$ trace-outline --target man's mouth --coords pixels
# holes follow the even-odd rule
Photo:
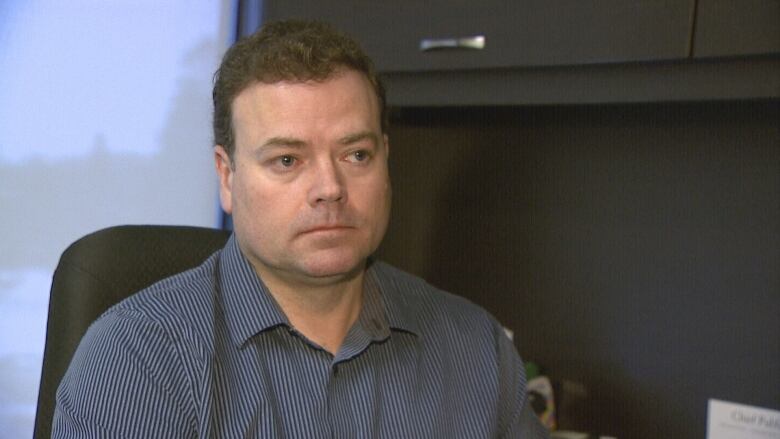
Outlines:
[[[354,228],[349,226],[343,225],[320,225],[322,226],[317,226],[305,229],[302,233],[303,234],[317,233],[338,232],[346,231]]]

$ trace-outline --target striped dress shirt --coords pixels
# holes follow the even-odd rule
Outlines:
[[[233,235],[224,248],[213,255],[200,266],[164,280],[136,294],[107,311],[86,333],[58,390],[52,437],[71,438],[480,438],[501,437],[536,438],[547,437],[525,402],[525,380],[522,362],[499,324],[484,310],[462,298],[438,290],[415,277],[380,262],[371,262],[364,280],[364,297],[360,315],[334,357],[294,329],[242,254]]]

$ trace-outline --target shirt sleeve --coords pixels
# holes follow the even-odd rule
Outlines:
[[[193,390],[176,341],[157,324],[140,314],[125,310],[112,310],[92,325],[82,340],[56,394],[56,405],[52,428],[52,438],[96,438],[109,437],[142,438],[159,437],[174,438],[193,437],[195,433],[195,420],[191,402]]]
[[[538,439],[549,439],[549,431],[543,426],[526,399],[514,423],[510,426],[510,430],[501,437],[507,438]]]
[[[501,438],[510,439],[549,439],[549,431],[541,423],[533,411],[527,399],[526,379],[524,365],[513,343],[506,335],[501,327],[497,324],[497,346],[501,385],[500,404],[500,424]]]

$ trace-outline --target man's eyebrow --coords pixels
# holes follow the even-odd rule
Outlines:
[[[370,131],[362,131],[342,137],[339,142],[344,145],[348,145],[362,141],[367,139],[373,142],[375,145],[378,144],[378,136],[374,132]]]
[[[272,137],[265,141],[259,148],[276,147],[292,147],[299,148],[305,146],[306,142],[300,139],[293,138],[289,137]]]

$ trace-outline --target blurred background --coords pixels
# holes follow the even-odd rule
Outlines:
[[[322,19],[353,35],[374,59],[389,91],[393,217],[378,257],[483,306],[513,331],[520,355],[539,364],[555,385],[558,427],[631,439],[704,437],[710,398],[780,410],[780,25],[778,0],[599,0],[488,0],[479,3],[455,0],[220,0],[216,1],[88,0],[0,1],[0,383],[0,437],[30,437],[34,416],[51,276],[61,251],[81,236],[112,224],[221,225],[212,160],[210,125],[212,75],[224,50],[237,35],[248,35],[264,20],[293,17]],[[420,50],[421,41],[444,43],[482,34],[485,49]]]
[[[61,252],[73,241],[100,228],[120,224],[180,224],[216,227],[220,221],[211,145],[211,79],[225,48],[234,40],[234,2],[230,0],[72,0],[13,0],[0,2],[0,220],[0,438],[19,438],[32,436],[46,325],[46,315],[51,277]]]

